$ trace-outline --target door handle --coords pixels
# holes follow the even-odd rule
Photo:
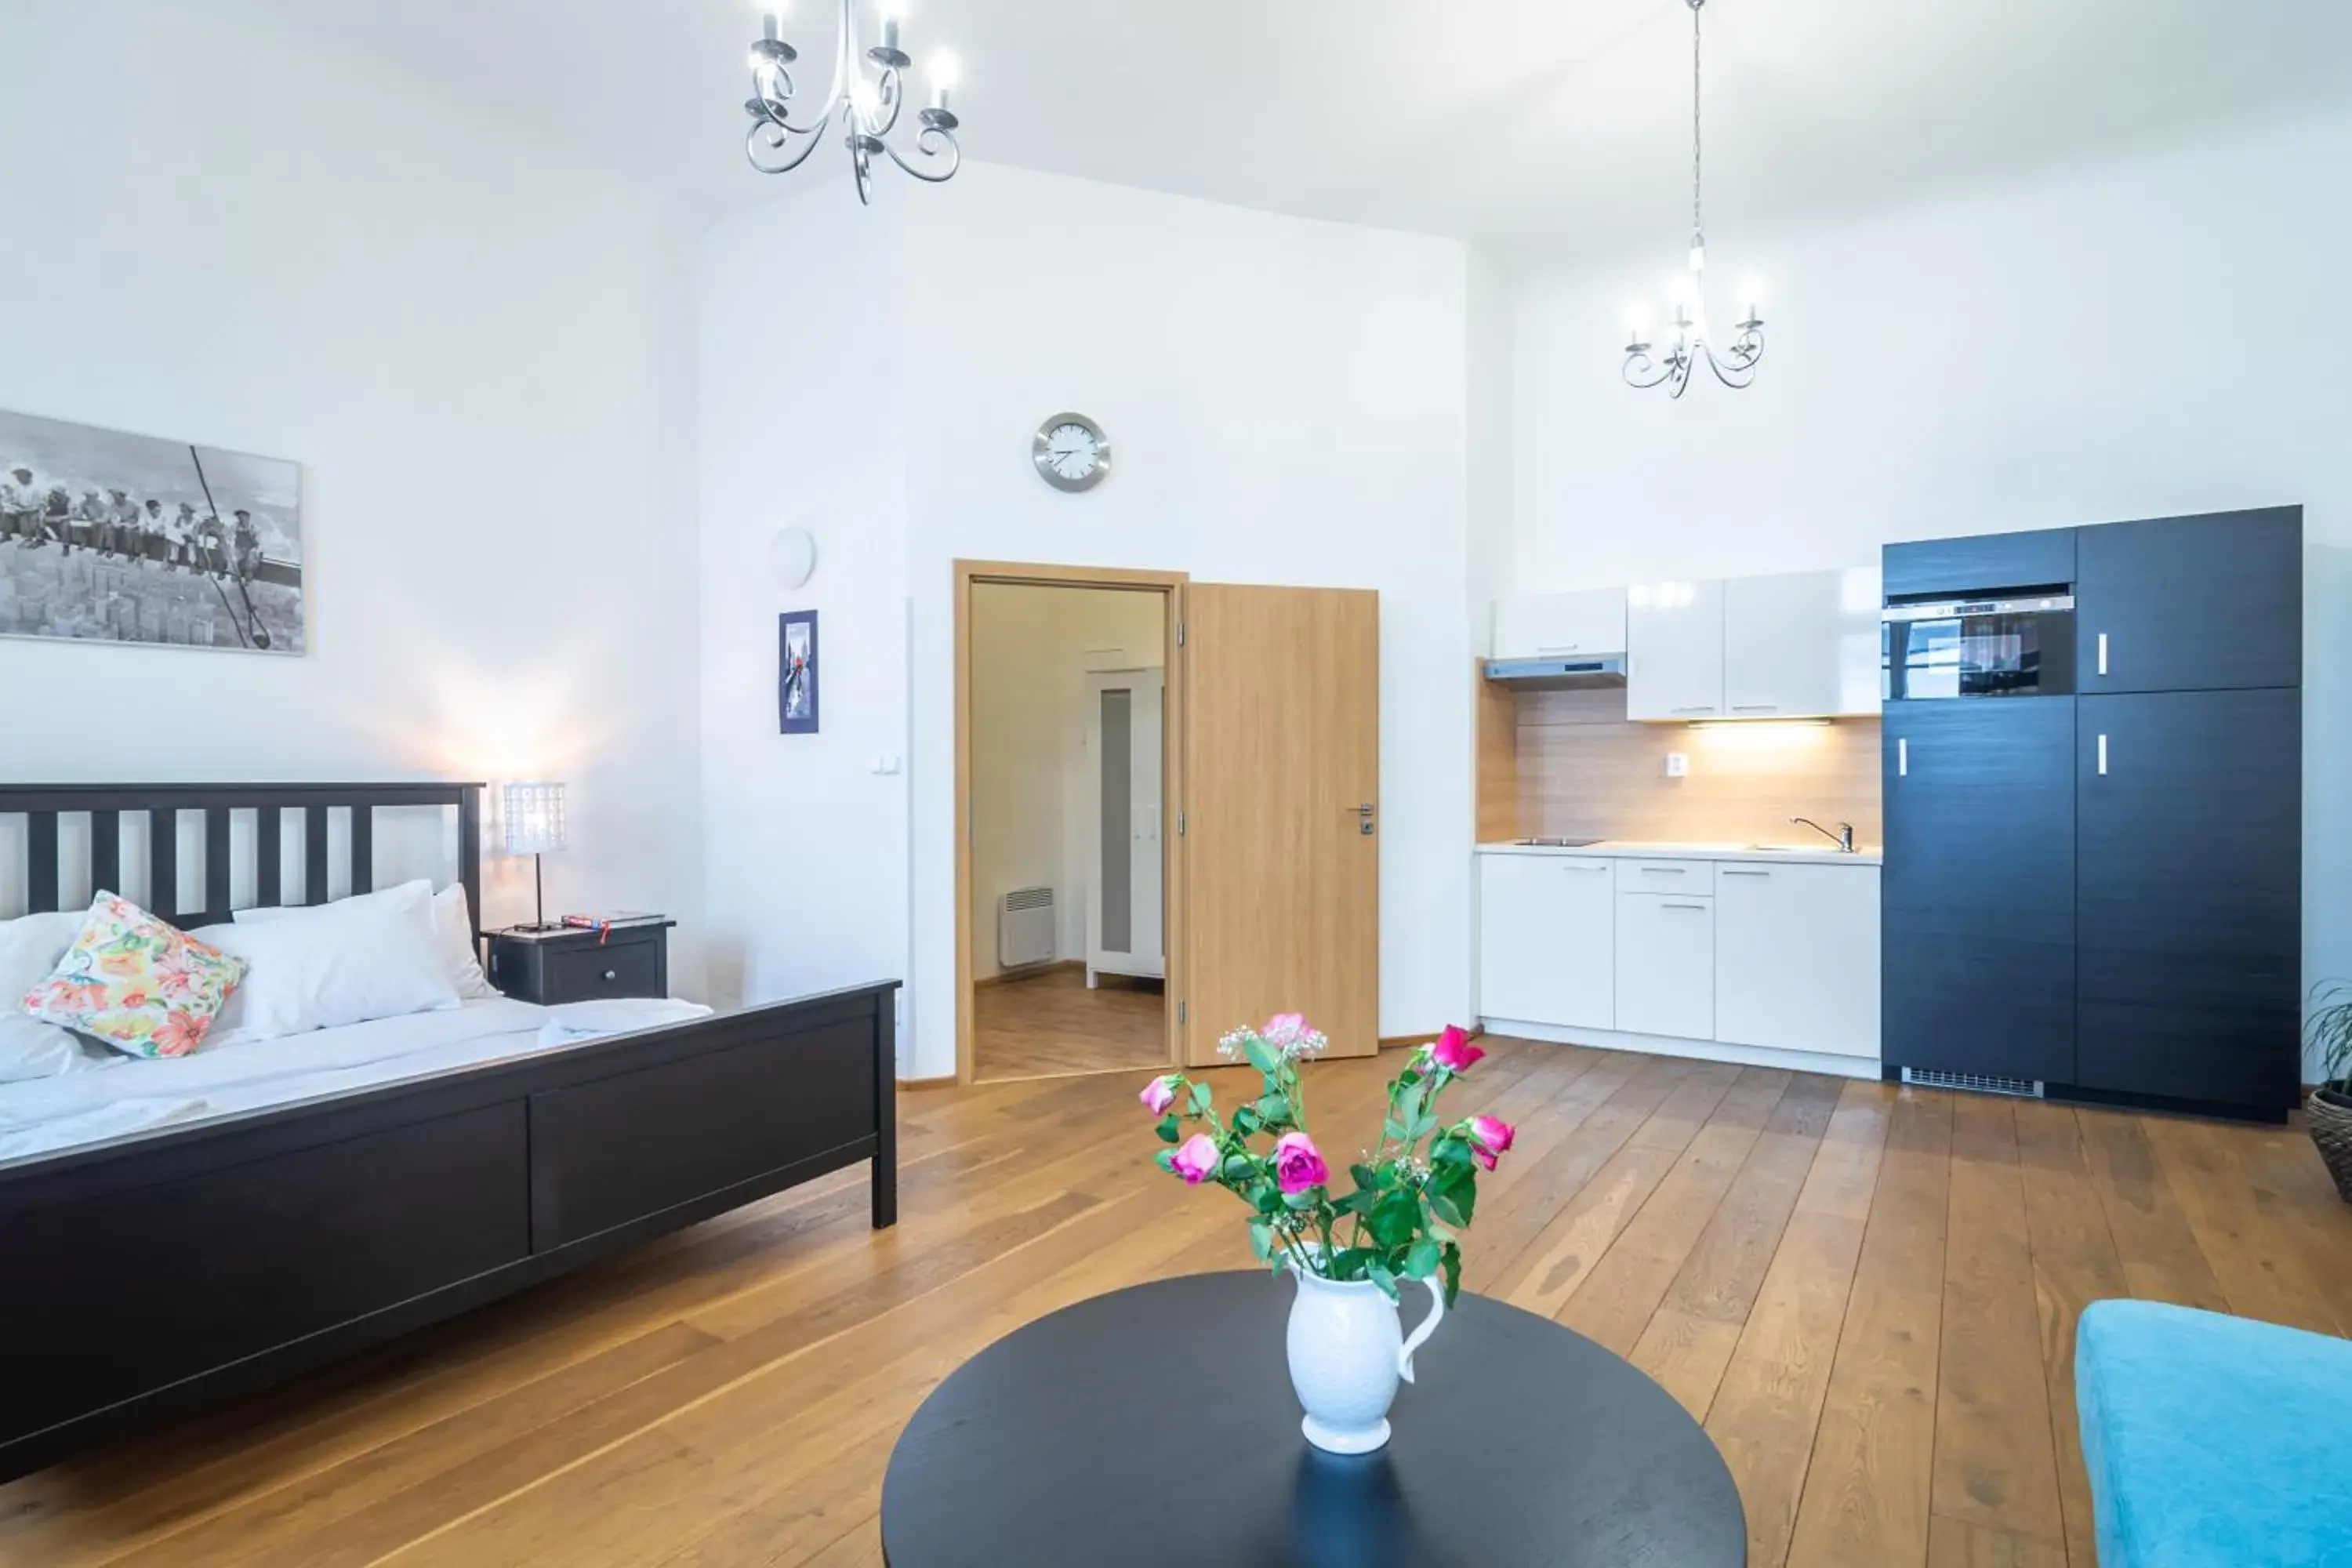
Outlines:
[[[1908,769],[1907,738],[1898,738],[1897,748],[1898,777],[1906,777]]]
[[[1375,805],[1371,803],[1366,802],[1354,808],[1354,813],[1360,819],[1360,836],[1372,836],[1375,832]]]
[[[2109,757],[2108,736],[2104,733],[2097,735],[2096,749],[2096,763],[2097,773],[2101,776],[2107,776],[2109,770]]]
[[[2104,632],[2097,635],[2096,645],[2096,673],[2103,678],[2109,674],[2109,635]]]

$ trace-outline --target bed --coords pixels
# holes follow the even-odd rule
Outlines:
[[[14,1086],[0,1096],[0,1337],[23,1350],[0,1383],[0,1479],[351,1353],[826,1173],[870,1161],[872,1224],[895,1222],[895,981],[571,1044],[543,1038],[546,1010],[501,997],[163,1061],[138,1061]],[[55,910],[68,889],[120,886],[127,841],[146,866],[145,905],[184,929],[228,920],[234,902],[278,903],[289,868],[299,870],[303,904],[373,887],[377,813],[437,810],[449,818],[457,878],[479,910],[480,785],[468,784],[0,786],[0,833],[23,824],[23,909]],[[199,908],[180,897],[184,860],[201,859]],[[201,856],[181,854],[185,826],[200,831]]]

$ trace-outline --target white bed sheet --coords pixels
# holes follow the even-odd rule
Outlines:
[[[184,1058],[122,1061],[101,1071],[0,1085],[0,1163],[142,1132],[384,1084],[472,1064],[566,1048],[540,1039],[549,1009],[501,997],[470,1000],[455,1009],[415,1014],[194,1052]]]

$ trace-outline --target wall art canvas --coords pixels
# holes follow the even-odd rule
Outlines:
[[[786,613],[780,616],[780,679],[779,691],[781,732],[786,734],[813,734],[819,731],[819,679],[817,612]]]
[[[299,466],[293,463],[0,410],[0,636],[235,650],[299,656],[306,652]]]

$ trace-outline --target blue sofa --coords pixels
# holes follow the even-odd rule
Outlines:
[[[2352,1568],[2352,1341],[2189,1309],[2136,1300],[2104,1300],[2083,1312],[2077,1336],[2076,1388],[2084,1455],[2095,1500],[2099,1568]]]

